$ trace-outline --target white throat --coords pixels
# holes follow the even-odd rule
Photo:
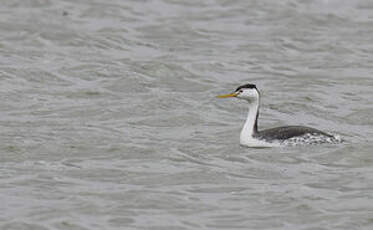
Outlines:
[[[259,99],[249,103],[249,109],[246,121],[244,125],[240,134],[240,144],[242,145],[251,146],[254,139],[253,135],[257,132],[256,122],[257,118],[257,115],[259,111]]]

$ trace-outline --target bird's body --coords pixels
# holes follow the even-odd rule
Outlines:
[[[329,134],[311,127],[299,126],[284,126],[282,127],[278,127],[259,131],[253,135],[254,137],[268,141],[278,140],[282,141],[286,140],[290,138],[301,136],[309,134],[324,136],[329,137],[333,137],[333,136]]]
[[[240,144],[249,147],[265,147],[272,146],[275,144],[297,144],[301,143],[305,144],[333,143],[340,141],[332,135],[314,128],[302,126],[285,126],[262,130],[258,130],[258,122],[260,102],[260,95],[255,85],[250,84],[239,86],[234,93],[220,96],[220,98],[233,97],[245,100],[249,102],[249,112],[245,123],[240,135]]]

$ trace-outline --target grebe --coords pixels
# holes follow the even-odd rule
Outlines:
[[[314,128],[302,126],[288,126],[272,128],[259,131],[258,128],[258,121],[260,101],[260,94],[255,84],[245,84],[237,88],[234,93],[217,96],[220,98],[234,97],[240,99],[246,100],[249,104],[249,110],[247,118],[240,135],[240,144],[249,147],[269,147],[284,144],[286,145],[303,144],[337,143],[341,141],[339,138]]]

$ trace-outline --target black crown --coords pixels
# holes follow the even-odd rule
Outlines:
[[[238,91],[243,88],[256,89],[257,89],[255,84],[244,84],[246,85],[242,85],[237,88],[236,91]]]

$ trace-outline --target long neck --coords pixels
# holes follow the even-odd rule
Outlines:
[[[253,137],[254,134],[258,132],[257,122],[259,114],[259,100],[258,100],[251,102],[249,105],[249,110],[246,121],[241,132],[240,137],[240,142],[243,143]]]

